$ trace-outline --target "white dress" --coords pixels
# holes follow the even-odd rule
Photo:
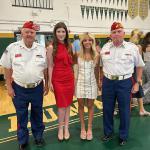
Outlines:
[[[78,58],[78,64],[77,79],[75,91],[75,94],[77,98],[82,98],[95,99],[97,98],[97,94],[98,90],[95,76],[94,71],[95,65],[93,60],[87,61],[84,60],[80,58]]]

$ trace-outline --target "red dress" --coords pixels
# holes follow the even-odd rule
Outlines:
[[[74,88],[74,75],[72,66],[73,64],[72,58],[68,53],[67,49],[65,45],[61,43],[58,43],[58,46],[56,55],[54,59],[54,65],[52,75],[52,83],[53,85],[56,102],[57,107],[61,108],[63,107],[67,107],[71,104],[73,100]]]

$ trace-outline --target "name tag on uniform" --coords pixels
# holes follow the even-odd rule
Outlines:
[[[36,55],[36,58],[45,58],[41,55]]]
[[[127,56],[131,56],[131,54],[126,54],[128,53],[124,54]]]
[[[41,54],[37,54],[35,57],[35,61],[39,62],[43,62],[42,63],[46,60],[44,58]]]
[[[15,58],[22,57],[22,54],[15,54]]]
[[[110,55],[110,51],[107,51],[103,54],[107,55]]]

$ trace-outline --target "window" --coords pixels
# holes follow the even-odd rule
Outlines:
[[[52,32],[36,32],[36,36],[35,41],[39,43],[45,47],[47,45],[44,45],[48,42],[52,41],[53,40],[53,36]],[[19,31],[15,31],[17,32],[14,32],[15,41],[17,41],[21,40],[21,32]]]
[[[35,8],[45,9],[49,9],[53,10],[53,0],[13,0],[12,6],[18,7],[22,7]]]

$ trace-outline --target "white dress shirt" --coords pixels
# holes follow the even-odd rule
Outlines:
[[[44,77],[44,76],[43,72],[45,68],[47,68],[46,49],[38,43],[34,42],[31,48],[27,48],[24,43],[22,39],[21,41],[15,42],[9,45],[4,52],[1,58],[1,65],[6,68],[14,70],[12,76],[14,80],[14,81],[19,82],[25,84],[31,83],[35,83],[41,81]]]
[[[112,42],[108,43],[106,43],[103,47],[101,51],[101,56],[103,64],[103,71],[105,74],[114,75],[125,75],[132,74],[134,71],[134,67],[142,67],[145,65],[139,52],[139,51],[138,47],[134,44],[130,42],[123,41],[122,45],[118,46],[120,47],[115,47],[113,43]]]

